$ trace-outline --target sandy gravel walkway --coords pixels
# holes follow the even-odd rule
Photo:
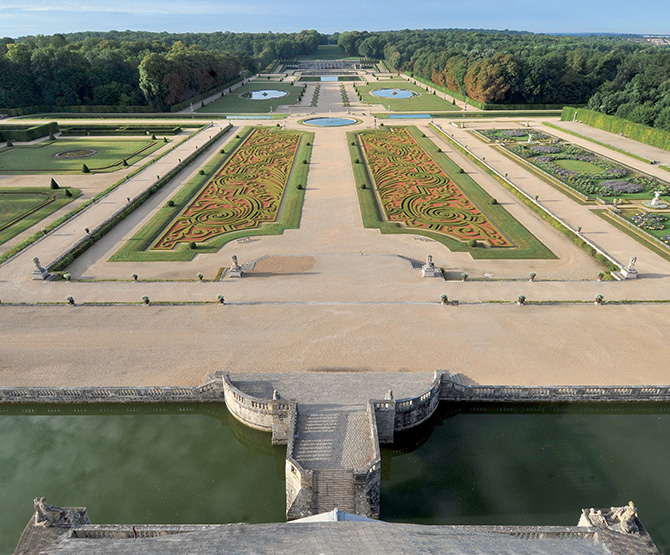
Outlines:
[[[146,186],[141,179],[96,205],[99,214],[88,212],[0,269],[0,385],[199,384],[207,372],[226,369],[234,372],[348,370],[429,372],[437,369],[463,373],[478,383],[566,384],[668,383],[662,361],[670,354],[665,331],[670,323],[670,304],[610,304],[596,308],[591,301],[599,293],[608,301],[628,299],[668,300],[670,265],[473,136],[465,129],[452,130],[479,155],[575,225],[582,225],[586,234],[621,259],[637,254],[641,280],[621,282],[596,282],[598,265],[432,132],[424,120],[418,126],[558,256],[557,261],[473,260],[468,253],[453,253],[434,241],[419,240],[412,235],[381,235],[377,229],[363,229],[346,139],[347,128],[315,129],[314,147],[300,229],[226,245],[216,254],[199,255],[189,263],[110,263],[108,259],[181,184],[169,185],[69,267],[77,283],[31,281],[33,255],[46,262],[129,194],[130,188]],[[183,306],[11,306],[7,303],[62,302],[70,294],[80,303],[138,302],[146,294],[155,302],[210,302]],[[323,83],[318,112],[344,116],[338,83]],[[453,278],[467,270],[470,281],[422,279],[418,268],[429,253]],[[255,268],[243,278],[212,281],[220,269],[228,267],[233,254],[243,263],[256,261]],[[522,293],[531,301],[585,301],[589,304],[551,304],[519,307],[512,303]],[[441,307],[438,302],[441,293],[464,303],[458,307]],[[508,121],[473,122],[472,125],[509,127],[519,124]],[[302,128],[297,113],[288,118],[287,127]],[[369,115],[356,128],[372,127]],[[530,270],[538,273],[537,282],[527,282]],[[213,304],[220,293],[229,304]],[[132,272],[141,275],[138,284],[130,279]],[[196,272],[205,274],[205,283],[197,281]]]

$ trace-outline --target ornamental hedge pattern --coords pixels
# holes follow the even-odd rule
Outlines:
[[[169,250],[179,243],[202,242],[228,232],[258,228],[262,223],[275,221],[297,152],[301,135],[293,132],[264,129],[254,129],[247,138],[215,176],[186,208],[154,245],[154,249]]]
[[[359,135],[387,222],[398,222],[408,228],[425,229],[443,233],[463,241],[476,240],[486,241],[493,247],[512,247],[511,243],[449,177],[437,163],[404,128],[392,128],[383,132],[364,132]]]

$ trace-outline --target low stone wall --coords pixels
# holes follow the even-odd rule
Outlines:
[[[417,397],[397,400],[395,406],[395,412],[394,431],[400,431],[405,430],[416,426],[424,422],[430,418],[437,408],[439,404],[442,385],[442,372],[435,372],[435,376],[430,388],[424,393]]]
[[[52,388],[44,387],[20,387],[0,388],[0,403],[98,403],[102,402],[115,403],[148,403],[171,402],[210,402],[223,400],[223,390],[220,378],[214,376],[201,386],[185,387],[70,387],[56,387]]]
[[[362,469],[354,469],[353,475],[354,485],[354,493],[356,514],[372,518],[378,519],[380,514],[381,476],[381,456],[378,433],[375,401],[368,401],[367,412],[374,452],[372,460]]]
[[[573,403],[586,402],[647,402],[670,401],[670,386],[663,385],[655,386],[644,385],[640,386],[495,386],[465,385],[461,383],[457,376],[449,375],[443,375],[441,391],[439,398],[444,401],[481,402],[506,402],[510,403],[527,402],[569,402]]]
[[[443,378],[441,372],[436,372],[433,382],[428,390],[419,396],[411,398],[378,400],[370,401],[370,410],[375,414],[375,427],[378,437],[378,441],[382,444],[393,444],[395,431],[407,430],[424,422],[430,418],[437,408],[439,404]]]
[[[294,457],[294,449],[295,431],[297,427],[297,407],[292,404],[289,415],[289,434],[287,444],[287,450],[285,466],[286,492],[286,516],[287,520],[293,520],[312,515],[314,506],[314,489],[313,472],[302,467]]]
[[[279,400],[267,400],[254,397],[243,392],[233,385],[227,372],[221,374],[224,396],[227,407],[233,416],[242,422],[255,429],[273,433],[273,444],[286,444],[290,436],[290,411],[295,404]]]

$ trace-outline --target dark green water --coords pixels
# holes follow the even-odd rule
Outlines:
[[[455,414],[442,406],[429,425],[400,437],[392,449],[382,450],[382,520],[433,524],[576,525],[582,507],[607,507],[635,501],[641,518],[662,553],[670,554],[670,471],[670,406],[566,407],[487,407],[472,405]],[[284,448],[271,447],[269,434],[258,433],[236,422],[220,404],[194,404],[190,405],[63,407],[0,407],[0,499],[3,508],[0,523],[0,553],[11,553],[33,511],[32,498],[44,494],[51,503],[67,506],[85,505],[93,523],[210,523],[283,521],[285,508]]]
[[[581,508],[620,506],[632,499],[637,505],[641,520],[662,553],[670,554],[670,405],[601,407],[515,407],[488,407],[472,405],[456,415],[442,406],[429,426],[424,427],[419,434],[408,434],[398,437],[393,449],[383,449],[381,515],[382,520],[438,524],[577,525]]]
[[[92,523],[210,523],[283,521],[285,517],[284,448],[272,448],[269,435],[253,431],[236,422],[221,404],[147,406],[130,408],[116,406],[76,407],[22,407],[0,406],[0,502],[3,508],[0,523],[0,553],[11,553],[33,512],[33,497],[45,495],[49,503],[65,506],[87,506]]]

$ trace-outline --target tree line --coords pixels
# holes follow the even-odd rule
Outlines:
[[[16,40],[8,37],[0,39],[0,107],[11,108],[35,105],[57,106],[96,105],[125,106],[148,105],[157,110],[162,110],[235,79],[243,69],[253,74],[264,68],[275,59],[313,53],[326,38],[315,31],[308,30],[290,34],[260,34],[238,33],[180,34],[127,32],[57,34],[52,36],[31,36]]]
[[[633,41],[631,36],[561,36],[508,31],[458,30],[404,30],[375,33],[351,31],[337,35],[337,43],[346,54],[384,59],[392,68],[416,75],[483,103],[516,104],[586,104],[593,110],[670,130],[670,52],[667,48],[643,44]]]
[[[244,70],[254,74],[268,67],[275,59],[292,59],[317,52],[319,44],[338,44],[345,55],[384,60],[390,67],[428,80],[483,103],[504,104],[554,104],[585,105],[594,110],[670,130],[670,49],[638,43],[629,36],[561,36],[509,31],[462,30],[408,30],[383,32],[349,31],[325,35],[311,29],[295,33],[159,33],[128,31],[88,32],[0,40],[0,106],[8,108],[32,105],[148,105],[159,111],[227,82]]]

